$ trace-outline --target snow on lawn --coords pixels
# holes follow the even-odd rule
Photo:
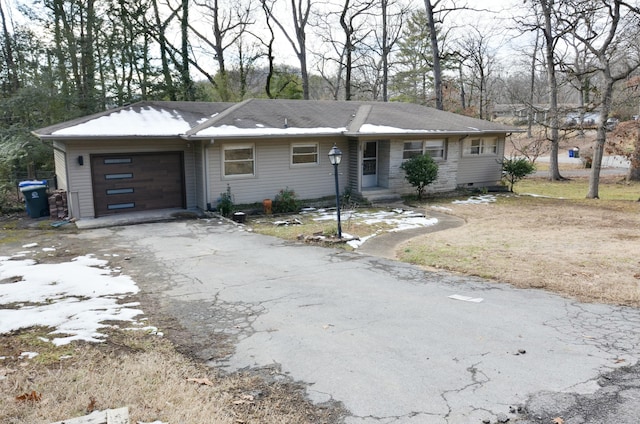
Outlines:
[[[436,225],[438,221],[436,218],[427,218],[423,214],[411,211],[400,209],[395,209],[388,211],[362,212],[354,211],[341,211],[341,220],[344,222],[350,220],[356,220],[368,225],[381,224],[387,224],[390,228],[386,232],[395,232]],[[338,220],[335,211],[327,211],[322,209],[312,212],[318,215],[312,219],[317,221],[332,220]],[[347,242],[351,247],[356,248],[363,244],[367,240],[379,234],[381,230],[373,234],[362,237],[358,240],[354,240]],[[344,237],[350,238],[351,236],[343,233]]]
[[[131,321],[143,312],[136,308],[140,303],[118,303],[124,298],[139,291],[137,285],[130,277],[118,274],[119,271],[109,268],[106,260],[98,259],[91,255],[77,257],[68,262],[53,264],[38,263],[32,259],[22,259],[24,252],[10,257],[0,255],[0,334],[34,326],[47,326],[55,329],[50,334],[55,345],[64,345],[76,340],[95,342],[102,342],[106,335],[98,333],[101,328],[109,327],[104,321]]]
[[[451,202],[454,204],[484,204],[496,202],[497,199],[495,195],[481,195],[479,196],[473,196],[469,198],[466,200],[458,200]]]

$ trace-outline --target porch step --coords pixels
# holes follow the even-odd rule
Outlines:
[[[370,203],[372,204],[387,203],[396,202],[402,200],[402,194],[391,190],[385,189],[377,189],[368,189],[362,191],[362,197]]]

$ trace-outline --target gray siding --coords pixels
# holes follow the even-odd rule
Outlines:
[[[445,159],[437,161],[438,165],[438,179],[426,188],[426,192],[441,192],[452,191],[457,187],[456,182],[456,175],[459,166],[460,148],[461,144],[456,140],[449,139],[445,143]],[[399,193],[413,193],[416,189],[409,184],[405,178],[405,173],[400,167],[403,161],[404,140],[392,140],[390,144],[389,183],[389,188]]]
[[[225,192],[228,184],[235,204],[243,204],[261,202],[265,199],[273,199],[280,190],[287,188],[295,191],[299,199],[312,199],[335,195],[335,184],[332,166],[327,155],[335,141],[338,147],[343,153],[342,163],[339,167],[340,188],[349,185],[347,170],[350,162],[349,151],[346,140],[335,139],[308,139],[288,139],[243,141],[215,141],[213,145],[208,148],[209,178],[209,196],[212,206],[216,205],[221,193]],[[255,176],[227,177],[223,176],[222,151],[224,145],[251,144],[255,146]],[[318,142],[319,165],[291,166],[291,143],[301,143]]]
[[[196,192],[196,173],[194,163],[194,152],[193,143],[186,143],[180,139],[174,140],[108,140],[85,142],[87,141],[67,141],[65,145],[67,158],[71,158],[67,162],[68,179],[69,185],[67,189],[72,200],[77,198],[77,204],[72,201],[70,215],[77,218],[91,218],[95,216],[89,154],[122,153],[137,153],[171,151],[182,151],[184,155],[185,188],[186,204],[188,208],[197,207]],[[76,159],[79,155],[84,157],[84,165],[80,166]]]
[[[505,141],[502,136],[497,139],[497,154],[475,155],[470,155],[462,149],[459,154],[460,162],[457,177],[457,186],[464,187],[483,187],[497,184],[501,179],[502,166],[500,162],[504,155]]]
[[[348,167],[348,180],[349,184],[348,187],[354,192],[360,192],[360,162],[358,153],[360,149],[359,148],[360,142],[355,139],[350,139],[348,145],[348,153],[349,161],[345,163]]]
[[[196,203],[197,207],[203,210],[207,210],[207,205],[205,181],[205,166],[204,162],[205,158],[204,148],[204,144],[209,142],[197,141],[194,144],[193,153],[194,166],[195,180],[194,178]]]

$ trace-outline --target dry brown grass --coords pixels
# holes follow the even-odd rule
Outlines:
[[[479,205],[447,204],[453,214],[464,218],[467,224],[458,228],[426,235],[412,240],[399,248],[398,255],[402,260],[428,267],[449,270],[508,283],[520,288],[541,288],[587,301],[640,306],[640,232],[640,203],[631,201],[569,200],[520,196],[504,196],[497,203]]]
[[[254,374],[221,375],[214,369],[203,366],[178,353],[167,340],[146,334],[116,332],[102,345],[79,344],[66,348],[71,357],[67,359],[29,360],[18,358],[19,353],[33,348],[40,328],[22,332],[22,336],[12,335],[0,337],[1,355],[6,357],[0,361],[0,422],[8,424],[42,424],[84,415],[94,409],[128,407],[131,423],[159,421],[167,423],[312,423],[335,422],[335,411],[312,405],[305,397],[301,387],[281,380],[265,378]],[[15,397],[34,392],[41,396],[39,400],[18,401]],[[187,379],[205,379],[212,384],[201,384]]]

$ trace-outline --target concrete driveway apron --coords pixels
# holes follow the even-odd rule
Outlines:
[[[597,380],[601,373],[637,362],[640,315],[635,309],[594,304],[584,304],[537,290],[521,290],[502,284],[441,272],[428,272],[413,266],[371,256],[339,250],[292,243],[248,232],[230,224],[201,220],[131,226],[110,230],[113,242],[130,246],[138,252],[131,262],[133,274],[150,276],[139,281],[142,290],[155,295],[164,312],[171,314],[201,340],[202,358],[215,357],[211,364],[232,370],[276,365],[291,379],[308,384],[307,393],[314,402],[340,402],[349,412],[346,423],[477,423],[509,413],[509,407],[523,403],[529,396],[543,390],[593,393],[598,387]],[[229,336],[235,346],[226,356],[216,355],[215,335]],[[478,302],[451,299],[452,294],[483,300]]]

